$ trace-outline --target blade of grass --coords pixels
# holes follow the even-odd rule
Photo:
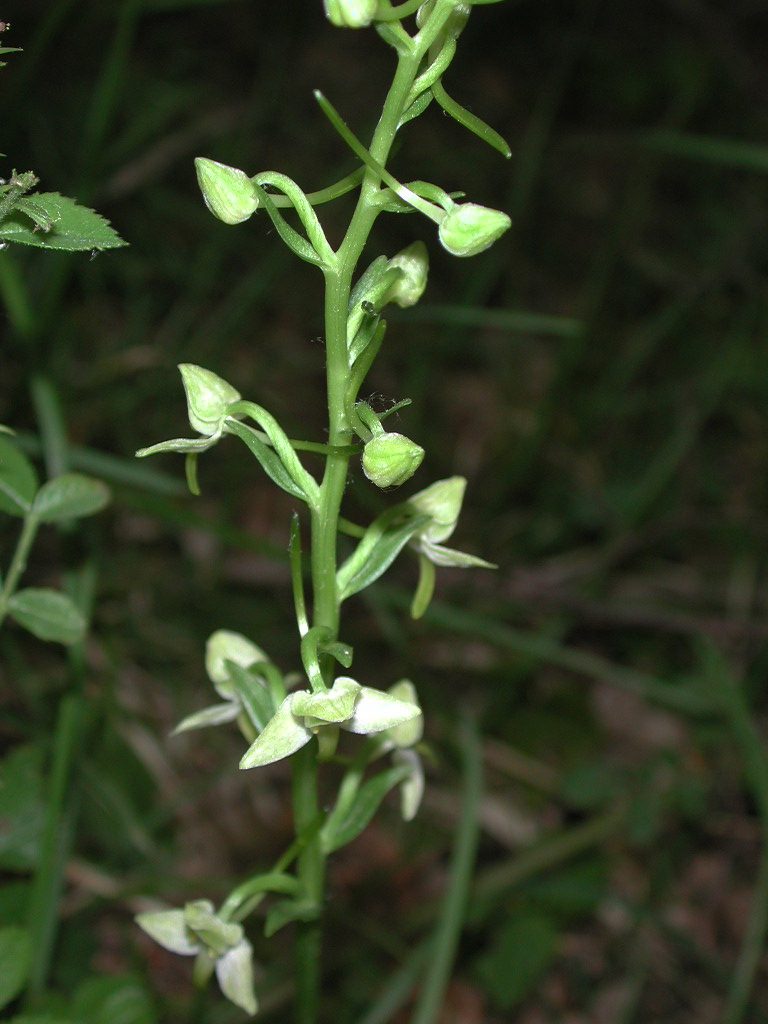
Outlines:
[[[63,869],[72,836],[72,809],[68,796],[72,764],[83,726],[84,704],[80,695],[70,694],[61,701],[54,735],[53,756],[40,859],[32,884],[28,916],[32,952],[27,987],[28,1001],[34,1001],[45,989],[50,969],[57,924]]]
[[[411,1024],[434,1024],[442,1006],[467,909],[469,890],[472,878],[479,835],[479,811],[483,788],[482,755],[476,721],[469,715],[465,718],[461,736],[464,777],[462,801],[447,891],[437,924],[425,979]]]
[[[730,669],[722,655],[711,646],[701,648],[704,672],[725,715],[733,737],[742,757],[745,780],[757,807],[762,830],[762,848],[752,901],[742,943],[726,1002],[721,1024],[740,1024],[745,1019],[765,947],[768,930],[768,758],[763,741],[757,729],[741,682]]]

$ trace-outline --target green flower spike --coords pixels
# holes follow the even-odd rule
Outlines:
[[[199,453],[213,446],[223,435],[229,406],[241,398],[240,393],[227,382],[213,372],[193,364],[179,364],[186,396],[189,421],[192,428],[204,436],[200,438],[176,438],[141,449],[136,454],[138,458],[169,451],[187,454]]]
[[[244,769],[267,765],[289,756],[309,742],[316,733],[327,726],[339,726],[356,734],[374,734],[395,727],[420,716],[421,712],[418,706],[376,689],[363,686],[350,677],[338,677],[329,690],[313,692],[301,691],[290,694],[283,702],[241,760],[239,768]]]
[[[267,657],[262,650],[241,634],[227,630],[217,630],[207,640],[205,661],[207,673],[216,691],[225,702],[207,707],[183,719],[174,730],[174,734],[235,721],[245,709],[243,700],[233,684],[228,662],[247,669],[256,664],[267,662]]]
[[[375,436],[365,444],[362,456],[362,467],[367,478],[380,488],[399,486],[410,478],[420,466],[425,454],[424,449],[402,434],[391,432]]]
[[[361,28],[369,26],[374,19],[378,5],[378,0],[324,0],[324,7],[326,16],[336,27],[351,28]]]
[[[506,213],[471,203],[455,205],[445,216],[439,226],[439,240],[443,247],[452,255],[466,257],[476,255],[486,250],[511,227],[511,219]]]
[[[241,170],[207,158],[197,157],[195,163],[198,183],[206,205],[211,213],[226,224],[234,225],[249,219],[259,206],[259,201],[257,191],[251,179]]]
[[[213,964],[222,993],[233,1003],[251,1015],[256,1014],[257,1006],[253,978],[252,947],[244,935],[242,926],[224,920],[215,914],[213,904],[205,900],[198,900],[186,904],[184,908],[138,914],[135,921],[146,933],[167,950],[185,956],[195,955]]]

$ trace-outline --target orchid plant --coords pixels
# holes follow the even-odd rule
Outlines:
[[[427,286],[428,252],[424,242],[413,243],[394,256],[379,256],[359,275],[356,268],[378,217],[385,212],[420,213],[436,226],[439,245],[458,258],[482,253],[510,227],[510,217],[420,179],[401,183],[385,166],[397,133],[435,101],[455,120],[508,157],[510,148],[496,132],[450,97],[441,83],[473,7],[499,0],[407,0],[395,7],[387,0],[324,0],[325,15],[336,27],[358,29],[372,26],[397,57],[396,70],[370,145],[365,147],[326,97],[316,92],[319,107],[360,164],[348,176],[319,191],[306,193],[288,176],[271,170],[252,174],[205,157],[196,159],[197,179],[208,210],[224,223],[238,226],[263,210],[290,251],[322,272],[325,283],[326,382],[329,423],[327,443],[293,440],[264,406],[242,398],[236,386],[209,369],[187,363],[180,366],[193,438],[174,438],[139,450],[140,457],[169,452],[184,454],[190,490],[198,494],[198,458],[230,435],[242,441],[272,482],[289,494],[308,518],[311,605],[305,593],[304,521],[296,512],[290,528],[290,564],[302,673],[284,673],[252,639],[226,629],[214,631],[207,644],[205,669],[220,701],[183,719],[176,732],[235,722],[246,742],[239,768],[248,770],[288,758],[292,761],[295,840],[276,864],[241,883],[218,907],[199,899],[182,908],[150,910],[138,916],[140,926],[169,951],[196,957],[195,977],[202,984],[215,973],[223,994],[251,1015],[257,1011],[251,950],[242,925],[265,897],[272,899],[264,924],[267,937],[292,921],[297,925],[296,1021],[311,1024],[318,1019],[325,867],[328,856],[361,834],[388,792],[399,787],[403,818],[415,817],[424,787],[421,759],[422,714],[415,686],[406,679],[382,689],[372,685],[368,669],[352,670],[353,650],[341,634],[341,605],[377,580],[405,549],[415,554],[419,572],[411,614],[423,615],[433,594],[436,567],[493,567],[481,558],[443,546],[457,527],[466,481],[457,476],[433,483],[383,512],[364,528],[340,515],[351,463],[358,462],[371,485],[387,490],[406,484],[422,463],[425,451],[418,443],[384,425],[385,416],[359,395],[386,333],[385,306],[414,306]],[[315,208],[357,189],[358,200],[342,242],[334,249],[321,224]],[[318,767],[332,761],[344,769],[335,801],[327,811],[318,804]],[[319,456],[325,462],[321,476],[304,466],[304,455]],[[355,542],[350,554],[339,563],[340,534]],[[356,747],[339,747],[342,731],[362,738]]]

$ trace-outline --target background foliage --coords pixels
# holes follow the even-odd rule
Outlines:
[[[411,568],[350,606],[348,632],[385,681],[407,673],[418,681],[437,756],[420,820],[403,828],[394,807],[334,863],[331,884],[327,1021],[397,1021],[377,995],[394,975],[407,1002],[443,883],[458,805],[457,721],[470,709],[481,718],[486,786],[476,881],[445,1022],[727,1022],[768,1020],[761,934],[767,903],[768,770],[764,753],[766,428],[765,169],[766,17],[750,0],[721,5],[695,0],[540,5],[509,0],[471,19],[451,91],[511,138],[512,164],[471,142],[435,110],[408,137],[409,165],[514,215],[513,232],[469,266],[434,249],[429,303],[400,314],[375,373],[378,403],[412,397],[406,432],[428,449],[429,479],[461,473],[471,480],[456,544],[501,563],[498,574],[443,574],[434,610],[418,625],[401,626]],[[149,467],[131,459],[136,447],[175,433],[183,412],[174,364],[199,362],[268,402],[290,432],[317,437],[322,425],[320,282],[288,260],[262,221],[236,231],[213,222],[200,201],[191,161],[199,153],[254,170],[277,165],[312,189],[349,170],[346,154],[315,108],[311,88],[320,86],[362,135],[380,98],[390,56],[371,34],[330,30],[317,3],[30,0],[12,12],[7,44],[25,47],[3,72],[2,148],[41,182],[107,214],[132,248],[88,257],[0,252],[3,318],[0,422],[13,424],[42,467],[88,471],[111,484],[113,508],[77,528],[42,535],[26,582],[67,586],[94,615],[88,642],[69,658],[7,629],[0,658],[0,922],[12,928],[38,899],[51,957],[40,959],[39,1009],[62,1007],[78,1021],[228,1021],[240,1018],[215,997],[191,997],[187,968],[143,939],[131,921],[147,895],[217,896],[236,873],[271,859],[289,831],[286,770],[238,775],[239,741],[219,731],[167,741],[169,728],[208,698],[201,657],[204,638],[222,624],[261,639],[287,668],[293,642],[286,552],[289,500],[271,490],[234,447],[201,472],[202,499],[187,498],[178,462]],[[277,1021],[290,993],[289,961],[274,954],[262,952],[264,1008]],[[75,763],[56,788],[57,741],[72,693],[85,698],[72,734]],[[395,251],[416,237],[408,219],[383,221],[378,250]],[[373,512],[377,498],[359,472],[351,505]],[[2,523],[0,541],[7,551],[15,524]]]

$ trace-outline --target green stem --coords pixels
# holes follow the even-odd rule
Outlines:
[[[1,625],[8,612],[9,603],[15,592],[19,580],[26,566],[28,556],[39,526],[39,521],[36,515],[29,513],[25,518],[21,533],[0,594],[0,623]]]
[[[367,165],[355,210],[333,266],[326,270],[325,306],[326,374],[330,447],[335,450],[328,454],[318,502],[311,510],[311,573],[314,602],[312,626],[327,628],[330,638],[338,637],[340,604],[336,581],[337,561],[337,539],[341,505],[348,475],[349,453],[343,450],[351,444],[352,432],[348,417],[350,370],[347,343],[347,320],[352,278],[380,209],[376,201],[382,179],[377,168],[385,168],[406,101],[425,54],[454,9],[450,0],[439,0],[418,38],[418,46],[399,55],[396,71],[368,152],[376,168]],[[299,923],[297,941],[297,1024],[313,1024],[317,1021],[321,964],[321,919]],[[294,761],[293,797],[296,834],[317,819],[317,743],[311,743],[298,752]],[[306,894],[322,908],[326,859],[318,832],[307,842],[298,859],[298,877]],[[320,664],[329,684],[332,659],[325,655]]]

